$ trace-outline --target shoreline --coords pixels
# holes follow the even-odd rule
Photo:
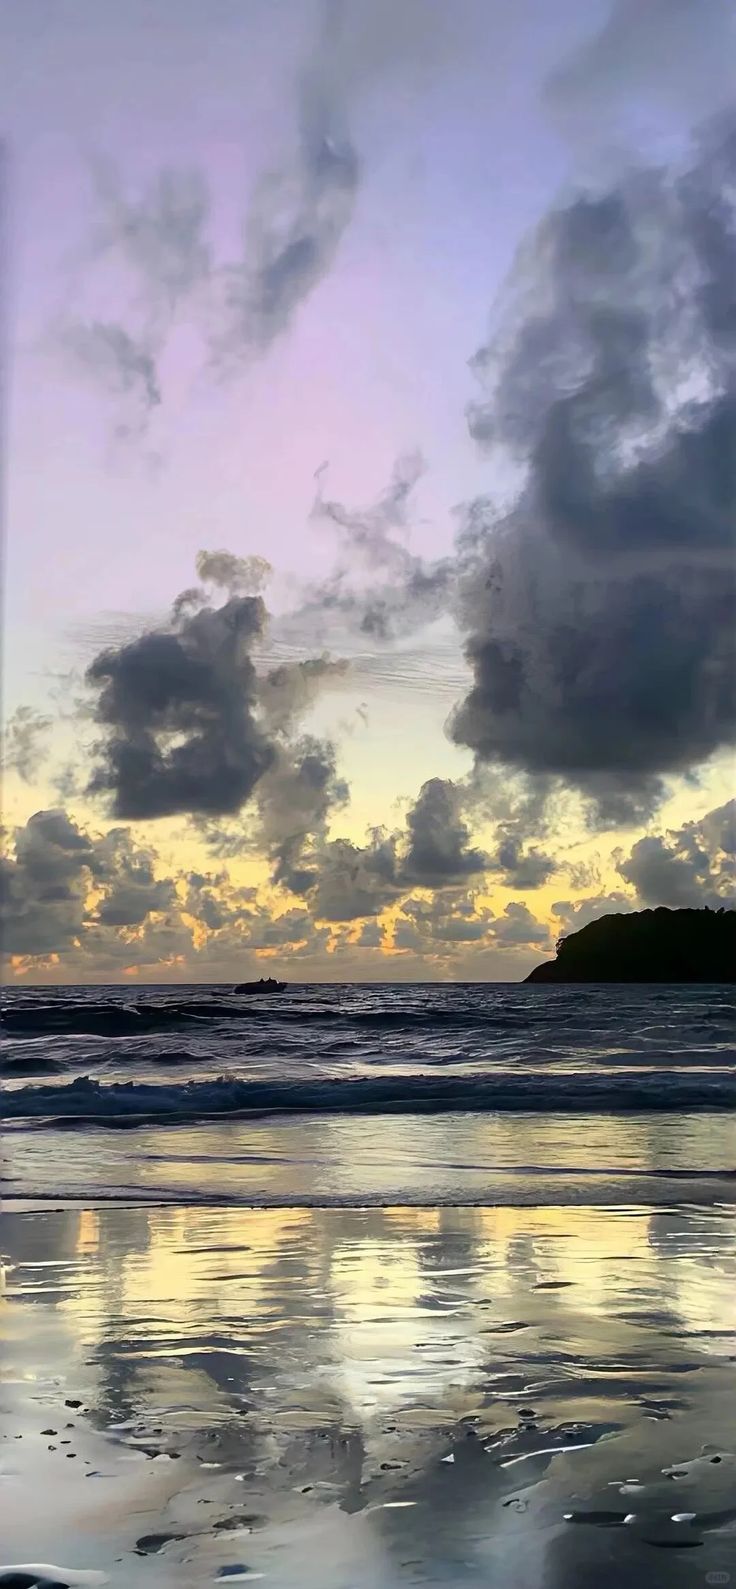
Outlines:
[[[587,1117],[584,1132],[577,1115],[534,1113],[487,1115],[450,1112],[446,1114],[362,1117],[331,1115],[134,1126],[121,1133],[104,1129],[17,1128],[4,1134],[1,1193],[8,1209],[28,1199],[44,1206],[121,1204],[249,1208],[290,1207],[531,1207],[558,1204],[599,1206],[731,1202],[736,1196],[732,1122],[724,1113],[601,1114]]]

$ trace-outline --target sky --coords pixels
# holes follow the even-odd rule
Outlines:
[[[293,980],[515,980],[553,952],[557,937],[610,910],[727,903],[734,895],[734,551],[736,424],[736,13],[725,0],[401,0],[128,0],[1,0],[4,378],[2,428],[4,513],[2,942],[7,975],[20,983],[224,981],[273,973]]]

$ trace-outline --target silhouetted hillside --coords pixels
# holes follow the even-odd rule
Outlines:
[[[675,910],[660,908],[637,913],[605,915],[569,936],[559,939],[556,959],[537,966],[525,980],[529,982],[604,982],[731,983],[736,981],[736,910],[685,909]]]

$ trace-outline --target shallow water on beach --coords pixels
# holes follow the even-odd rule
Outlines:
[[[236,1204],[253,1206],[508,1205],[591,1204],[694,1202],[703,1205],[734,1198],[736,1190],[736,1133],[733,1114],[636,1112],[631,1114],[501,1113],[497,1115],[449,1111],[440,1115],[281,1115],[185,1124],[129,1126],[124,1132],[88,1125],[80,1131],[66,1123],[40,1130],[19,1123],[5,1133],[0,1156],[0,1187],[7,1202],[98,1205],[107,1201]]]
[[[105,1571],[112,1585],[200,1586],[260,1577],[275,1589],[380,1589],[425,1583],[506,1589],[610,1589],[623,1583],[667,1589],[736,1581],[736,1318],[736,1222],[732,1205],[412,1208],[291,1208],[125,1207],[3,1214],[0,1242],[8,1261],[2,1319],[3,1412],[0,1469],[4,1562],[40,1561]]]

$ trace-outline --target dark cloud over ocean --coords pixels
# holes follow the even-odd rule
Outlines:
[[[468,411],[471,433],[480,447],[513,459],[522,483],[511,511],[498,512],[490,501],[474,504],[466,522],[459,602],[475,684],[452,718],[452,736],[483,760],[505,763],[534,775],[557,774],[588,792],[601,806],[656,804],[662,775],[691,768],[732,743],[736,724],[734,538],[736,502],[736,123],[728,116],[701,132],[691,158],[668,167],[628,171],[606,191],[582,193],[546,217],[518,254],[507,302],[492,335],[472,361],[481,394]]]

